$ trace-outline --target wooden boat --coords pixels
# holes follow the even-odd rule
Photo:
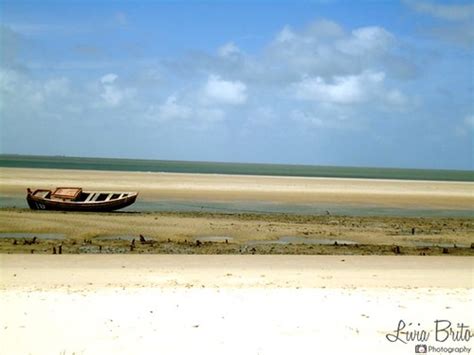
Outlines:
[[[73,211],[88,211],[92,212],[111,211],[126,207],[134,203],[138,195],[138,192],[119,192],[97,191],[83,191],[82,188],[74,187],[57,187],[54,191],[43,189],[38,189],[33,192],[28,187],[27,192],[27,201],[30,208],[36,210],[50,210]]]

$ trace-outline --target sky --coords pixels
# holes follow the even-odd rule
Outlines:
[[[393,0],[351,1],[347,0],[163,1],[49,1],[0,0],[0,153],[181,160],[474,170],[474,5],[471,1]]]

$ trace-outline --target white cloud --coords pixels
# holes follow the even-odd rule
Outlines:
[[[331,39],[343,37],[345,33],[343,28],[335,22],[323,19],[311,22],[308,26],[301,31],[297,32],[287,25],[276,35],[275,42],[285,44],[293,42],[312,43],[321,42],[327,39]]]
[[[9,26],[16,32],[23,35],[28,36],[32,36],[39,35],[47,33],[56,33],[60,32],[61,33],[70,32],[70,28],[66,26],[55,25],[42,23],[10,23]]]
[[[465,116],[455,127],[455,133],[459,136],[466,136],[474,133],[474,114],[472,114]]]
[[[108,106],[116,106],[120,104],[124,97],[123,93],[120,90],[113,86],[105,86],[104,89],[103,93],[101,95],[102,98]]]
[[[204,100],[210,104],[220,104],[239,105],[245,103],[247,99],[247,86],[243,82],[239,81],[227,81],[222,79],[216,75],[210,75],[203,89]]]
[[[110,73],[101,77],[100,82],[102,85],[101,92],[100,96],[105,104],[110,107],[115,107],[120,105],[125,99],[130,98],[135,95],[136,90],[132,88],[120,88],[117,84],[118,75],[114,73]]]
[[[66,96],[69,94],[70,86],[69,78],[63,77],[60,78],[54,78],[49,80],[45,82],[44,86],[44,90],[47,95]]]
[[[474,114],[473,114],[466,116],[464,120],[464,124],[468,127],[472,129],[474,129]]]
[[[23,73],[9,69],[0,69],[0,107],[2,110],[9,109],[13,111],[27,109],[41,110],[42,107],[48,94],[45,88],[48,83],[43,83],[33,80]]]
[[[273,108],[266,106],[264,107],[259,107],[255,112],[249,119],[252,123],[268,125],[275,121],[278,117],[278,116],[277,112]]]
[[[332,82],[328,82],[320,77],[309,77],[291,86],[295,93],[295,97],[299,99],[322,102],[345,104],[351,104],[365,102],[373,95],[374,91],[385,78],[384,72],[372,72],[368,71],[359,75],[337,76],[333,78]]]
[[[412,58],[404,57],[399,49],[400,44],[392,33],[379,26],[359,27],[350,32],[345,31],[339,24],[326,20],[318,20],[301,30],[297,31],[285,26],[265,50],[263,58],[256,58],[253,66],[246,66],[254,71],[247,74],[251,81],[260,79],[279,84],[300,79],[303,75],[324,77],[350,75],[356,75],[367,70],[379,70],[391,75],[402,75],[400,68],[415,68]]]
[[[405,106],[408,101],[405,95],[397,88],[388,87],[387,82],[394,83],[381,58],[397,45],[395,37],[383,28],[375,26],[358,28],[348,32],[338,24],[327,20],[318,20],[301,29],[295,29],[285,26],[262,52],[253,56],[243,52],[231,41],[217,49],[217,53],[196,55],[186,62],[176,62],[172,68],[163,61],[152,61],[136,64],[148,69],[145,80],[130,72],[127,83],[137,88],[125,87],[120,70],[120,61],[78,61],[79,66],[67,67],[65,72],[83,71],[87,69],[101,69],[103,74],[92,82],[74,80],[63,77],[38,80],[27,75],[17,83],[14,74],[7,78],[0,77],[3,90],[10,90],[16,97],[27,96],[33,107],[41,109],[50,116],[67,116],[68,111],[77,112],[76,117],[82,117],[79,112],[89,111],[91,117],[109,117],[102,112],[105,107],[115,109],[113,117],[134,117],[137,124],[141,120],[147,124],[175,124],[185,128],[195,128],[210,127],[217,122],[228,122],[235,118],[232,128],[253,124],[262,127],[283,124],[288,117],[293,117],[293,121],[304,122],[326,127],[331,119],[341,122],[356,121],[361,115],[354,114],[373,111],[375,106]],[[159,80],[149,80],[150,72],[159,74]],[[202,81],[202,73],[212,73]],[[57,67],[64,69],[64,63],[59,63]],[[250,92],[256,94],[250,101]],[[291,111],[297,105],[300,111]],[[344,128],[342,122],[337,128]],[[90,63],[96,66],[84,66]]]
[[[392,89],[386,93],[386,97],[387,103],[393,106],[405,107],[408,103],[409,105],[408,98],[398,90],[396,89]]]
[[[118,77],[118,75],[113,73],[110,73],[103,76],[102,76],[100,80],[102,84],[111,84],[115,82]]]
[[[232,57],[241,54],[241,52],[239,48],[232,42],[229,42],[219,48],[218,51],[217,50],[219,56],[225,58]]]
[[[372,27],[365,27],[354,30],[349,38],[339,41],[336,45],[338,49],[344,53],[352,55],[382,54],[386,52],[392,45],[394,41],[394,36],[383,28],[374,26]]]
[[[459,45],[472,52],[472,47],[474,43],[474,4],[441,4],[428,1],[417,1],[403,0],[410,8],[419,13],[428,15],[445,22],[437,23],[432,26],[423,29],[421,32],[429,37],[449,43]],[[452,22],[448,24],[444,23],[447,21]]]
[[[159,106],[158,111],[158,118],[161,120],[174,120],[179,119],[177,120],[190,119],[192,112],[190,108],[183,105],[178,104],[176,96],[174,95],[167,98],[166,102]]]
[[[203,122],[211,123],[223,121],[225,117],[225,113],[222,109],[216,108],[200,108],[196,109],[195,114],[197,119]]]
[[[297,109],[290,111],[290,118],[294,121],[311,125],[311,126],[322,127],[326,125],[324,120],[319,117],[312,112],[303,111],[298,109]]]
[[[27,125],[25,126],[41,124],[40,126],[50,128],[58,121],[66,118],[71,121],[70,108],[74,106],[79,107],[85,107],[93,101],[91,96],[84,102],[81,102],[83,92],[76,93],[69,79],[65,77],[53,77],[46,79],[42,79],[34,78],[22,72],[9,69],[4,69],[0,68],[0,121],[8,122],[12,127]]]
[[[445,20],[454,21],[460,21],[472,19],[474,16],[474,5],[470,4],[440,4],[429,1],[413,1],[405,0],[404,2],[414,10],[418,12],[433,16],[433,17]]]
[[[222,109],[210,107],[203,107],[198,103],[194,102],[184,103],[183,98],[179,98],[175,95],[170,95],[164,103],[158,106],[154,105],[149,106],[146,112],[146,116],[150,121],[167,122],[171,122],[179,124],[183,124],[188,127],[201,129],[210,124],[222,121],[225,117],[225,113]]]
[[[296,37],[295,33],[293,32],[289,26],[285,26],[277,35],[275,39],[276,42],[283,43],[293,41]]]
[[[8,69],[1,69],[0,72],[0,87],[3,93],[11,93],[11,94],[15,93],[15,92],[20,81],[20,76],[16,71]],[[2,99],[3,95],[0,95],[0,99]]]
[[[327,38],[336,38],[344,36],[345,32],[343,28],[338,24],[332,21],[324,19],[320,19],[320,20],[312,22],[307,28],[304,35],[308,38],[318,39]]]

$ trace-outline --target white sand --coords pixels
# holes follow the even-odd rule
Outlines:
[[[413,354],[415,344],[391,343],[384,336],[394,330],[401,318],[407,322],[420,323],[419,329],[433,330],[435,319],[445,319],[473,326],[473,272],[474,258],[462,257],[234,256],[155,256],[13,255],[0,255],[0,354],[255,354]],[[473,340],[450,345],[473,347]],[[428,344],[437,345],[433,335]]]

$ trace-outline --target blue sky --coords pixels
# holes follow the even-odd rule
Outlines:
[[[290,1],[27,1],[0,1],[0,153],[7,153],[213,161],[224,161],[424,168],[473,169],[474,105],[474,4],[466,1]]]

